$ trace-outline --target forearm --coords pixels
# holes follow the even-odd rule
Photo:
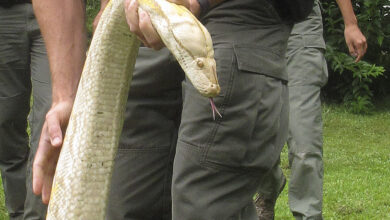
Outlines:
[[[351,2],[351,0],[336,0],[342,14],[344,21],[345,27],[350,26],[357,26],[357,21]]]
[[[104,11],[103,10],[106,6],[109,1],[110,0],[101,0],[100,3],[101,3],[100,6],[100,11]]]
[[[42,34],[46,44],[52,77],[52,83],[53,89],[52,94],[53,104],[63,101],[73,101],[74,100],[78,84],[81,74],[85,58],[86,46],[85,13],[85,7],[82,0],[52,0],[48,1],[44,0],[33,0],[34,11],[40,26]]]
[[[344,21],[345,27],[344,34],[347,46],[348,46],[349,52],[352,56],[356,57],[355,62],[358,62],[364,55],[367,49],[367,42],[365,37],[360,30],[358,26],[358,23],[352,7],[351,0],[336,0],[339,7],[341,11]]]

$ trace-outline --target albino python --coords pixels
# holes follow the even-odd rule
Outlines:
[[[138,49],[140,43],[136,36],[131,33],[125,19],[123,0],[111,0],[104,11],[94,35],[88,54],[79,85],[77,94],[57,166],[53,184],[47,217],[48,220],[104,220],[106,204],[113,164],[123,123],[123,115]],[[211,98],[216,96],[220,89],[217,81],[216,70],[211,38],[208,32],[185,7],[176,5],[163,0],[138,0],[140,7],[150,15],[153,25],[157,30],[163,41],[180,63],[188,78],[203,96]],[[215,106],[210,98],[214,116]]]

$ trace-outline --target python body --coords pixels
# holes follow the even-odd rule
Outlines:
[[[75,101],[57,166],[48,210],[47,219],[64,220],[72,219],[95,220],[104,219],[107,199],[113,164],[123,123],[123,115],[132,74],[140,42],[129,30],[125,17],[123,6],[123,0],[111,0],[104,11],[94,35],[84,67]],[[189,79],[197,90],[204,96],[211,98],[217,96],[220,89],[217,81],[215,63],[210,35],[207,31],[188,10],[183,7],[161,0],[138,0],[140,7],[150,14],[153,25],[157,30],[166,45],[176,57]]]

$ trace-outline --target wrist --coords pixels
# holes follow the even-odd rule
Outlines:
[[[358,23],[347,23],[349,24],[345,23],[345,31],[353,31],[351,30],[359,29],[358,25],[356,24]]]
[[[54,95],[53,93],[52,106],[53,106],[63,103],[69,103],[73,104],[73,103],[75,100],[75,95],[64,96],[58,95]]]
[[[345,19],[344,18],[344,23],[345,27],[350,27],[357,26],[357,22],[358,24],[356,17],[353,18]]]

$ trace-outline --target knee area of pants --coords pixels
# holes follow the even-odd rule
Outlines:
[[[304,152],[300,153],[290,153],[289,158],[290,156],[290,162],[294,164],[294,163],[298,163],[303,165],[312,166],[317,163],[320,162],[322,163],[322,152]]]
[[[290,152],[289,155],[291,157],[302,159],[318,158],[322,158],[322,152],[320,151],[315,151],[311,152],[305,151],[307,152]]]

